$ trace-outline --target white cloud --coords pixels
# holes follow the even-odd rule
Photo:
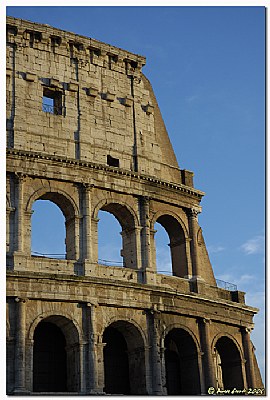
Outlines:
[[[246,242],[240,247],[247,255],[254,254],[262,253],[264,250],[264,236],[260,235],[250,239]]]
[[[222,246],[218,245],[211,245],[209,246],[208,247],[208,252],[211,253],[218,253],[223,251],[226,249]]]
[[[238,280],[239,283],[245,283],[254,282],[256,279],[257,278],[253,275],[244,274],[243,276],[242,274]]]
[[[195,94],[196,95],[191,95],[186,98],[186,102],[188,103],[192,103],[198,99],[199,99],[199,95]]]

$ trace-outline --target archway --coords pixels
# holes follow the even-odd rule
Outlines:
[[[135,222],[134,217],[131,212],[126,206],[119,203],[110,203],[102,206],[99,211],[103,212],[104,211],[113,215],[120,225],[122,230],[120,234],[122,238],[122,247],[123,248],[119,249],[122,259],[122,265],[126,267],[136,269],[137,265],[136,242]],[[104,258],[103,254],[101,253],[99,248],[99,253],[98,257],[102,265],[102,261]],[[112,260],[112,262],[108,265],[114,265],[113,261],[111,257],[108,261]],[[117,231],[115,235],[118,235]],[[121,265],[116,263],[116,265]]]
[[[72,322],[61,316],[51,316],[41,321],[37,326],[34,333],[33,360],[33,392],[79,392],[79,362],[80,358],[78,333]]]
[[[169,215],[163,215],[156,219],[156,223],[160,224],[164,228],[168,235],[169,239],[169,244],[171,256],[171,265],[172,275],[180,277],[186,277],[188,274],[188,266],[186,250],[186,240],[184,231],[180,223],[173,216]]]
[[[173,275],[172,265],[171,252],[170,248],[168,244],[170,240],[167,232],[160,223],[157,222],[154,226],[155,232],[155,243],[156,257],[156,261],[157,273],[159,273],[167,275]]]
[[[165,361],[166,379],[167,395],[193,395],[200,394],[200,384],[197,349],[193,339],[189,333],[183,329],[178,328],[174,328],[166,335],[164,345],[165,343]]]
[[[105,329],[103,336],[103,342],[106,343],[104,350],[104,380],[105,384],[104,391],[108,394],[116,394],[133,395],[146,394],[146,381],[144,343],[141,335],[138,329],[133,324],[123,321],[118,321],[113,323]]]
[[[32,210],[33,212],[31,222],[31,254],[34,256],[43,256],[51,258],[64,259],[66,258],[66,248],[65,241],[66,237],[65,218],[60,208],[56,204],[49,200],[38,200],[33,203]]]
[[[75,210],[69,199],[62,194],[54,192],[47,192],[36,199],[32,206],[34,213],[32,216],[32,254],[38,256],[43,256],[51,258],[57,258],[76,259],[76,233],[75,235],[76,226]],[[42,251],[37,251],[38,247],[33,247],[33,242],[38,243],[42,243],[43,241]],[[60,241],[63,243],[59,248],[54,245]],[[47,233],[44,229],[48,226],[49,231]],[[37,222],[34,227],[35,219]],[[47,246],[46,245],[46,240],[48,241]],[[35,235],[35,241],[34,239],[33,235]]]
[[[231,389],[235,388],[239,389],[243,389],[244,385],[242,373],[241,359],[239,351],[234,341],[226,336],[224,336],[217,340],[214,351],[215,355],[216,373],[218,381],[218,384],[221,389]]]
[[[98,263],[103,265],[116,266],[120,267],[125,266],[125,262],[122,256],[122,249],[123,247],[121,233],[121,226],[116,218],[111,213],[101,210],[100,210],[98,214],[98,220],[99,218],[98,227]]]

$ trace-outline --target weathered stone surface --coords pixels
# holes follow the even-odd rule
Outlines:
[[[209,386],[232,388],[263,387],[249,334],[256,309],[245,305],[244,293],[217,287],[197,216],[201,210],[200,203],[203,193],[193,187],[193,172],[180,170],[150,83],[141,72],[146,58],[98,41],[54,28],[8,17],[7,23],[7,394],[21,394],[37,392],[92,394],[108,393],[129,394],[206,394]],[[50,200],[59,206],[66,218],[66,260],[31,256],[31,226],[32,204],[39,199]],[[98,214],[100,210],[109,211],[119,220],[122,230],[124,268],[101,265],[98,259]],[[168,232],[172,257],[173,276],[157,274],[156,267],[154,222],[159,222]],[[58,342],[55,350],[49,350],[57,337]],[[53,105],[44,105],[45,98],[51,99]],[[52,380],[49,369],[57,379]]]

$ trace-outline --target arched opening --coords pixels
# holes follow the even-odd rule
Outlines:
[[[79,391],[79,343],[77,331],[72,322],[63,317],[57,316],[52,316],[40,322],[37,326],[34,333],[33,362],[33,392],[75,392]]]
[[[188,274],[188,267],[186,249],[186,242],[185,235],[183,229],[181,225],[175,218],[170,215],[162,215],[157,219],[156,223],[160,224],[164,228],[168,235],[169,239],[169,244],[171,259],[171,271],[172,275],[180,277],[186,277]],[[159,269],[165,270],[166,274],[166,269],[170,272],[169,265],[166,260],[164,264],[158,260],[157,263],[159,265]],[[165,247],[163,238],[163,253]],[[159,226],[156,224],[157,228]]]
[[[67,198],[63,195],[58,193],[48,192],[40,197],[33,203],[32,208],[33,214],[31,220],[31,254],[34,256],[40,256],[61,259],[76,259],[75,232],[75,224],[76,222],[74,208]]]
[[[200,384],[197,349],[193,339],[189,333],[182,329],[174,328],[165,336],[165,361],[166,379],[167,395],[193,395],[200,394]]]
[[[125,266],[124,261],[122,255],[122,247],[121,226],[118,221],[111,213],[104,211],[100,210],[98,214],[99,223],[98,224],[98,261],[100,264],[118,266]]]
[[[166,231],[160,223],[157,223],[154,225],[155,233],[156,258],[156,260],[157,272],[162,274],[169,275],[173,275],[172,264],[171,253],[169,245],[169,237]]]
[[[235,388],[239,389],[243,389],[244,385],[242,373],[241,359],[240,354],[234,342],[229,338],[223,335],[217,342],[214,350],[215,354],[216,375],[217,375],[218,384],[221,389],[231,389]]]
[[[106,343],[104,350],[104,380],[105,386],[103,391],[107,394],[116,394],[133,395],[146,394],[145,369],[145,357],[143,340],[139,331],[134,325],[124,321],[115,322],[105,329],[103,336],[103,342]]]
[[[103,206],[100,210],[98,216],[103,219],[105,214],[104,211],[116,218],[117,222],[106,215],[105,226],[102,223],[98,229],[99,242],[98,257],[100,264],[122,266],[135,269],[137,265],[136,248],[136,239],[134,218],[130,211],[123,205],[116,203],[111,203]],[[121,228],[120,236],[123,238],[119,240],[119,224]],[[116,261],[112,259],[116,257]],[[104,253],[104,247],[106,250]]]
[[[31,254],[34,256],[43,256],[53,258],[66,259],[66,249],[65,240],[66,236],[65,223],[65,218],[60,208],[52,202],[48,200],[36,200],[32,207],[33,215],[32,213],[31,246]]]

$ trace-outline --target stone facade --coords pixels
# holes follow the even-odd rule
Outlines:
[[[41,393],[114,394],[205,394],[209,387],[231,389],[261,388],[262,384],[250,335],[256,309],[246,305],[243,292],[227,290],[217,287],[197,216],[201,211],[200,202],[204,193],[193,187],[193,173],[179,168],[150,83],[142,73],[145,58],[101,42],[43,25],[8,17],[7,26],[7,394]],[[32,206],[37,199],[51,200],[63,211],[66,223],[66,260],[31,256],[31,224]],[[122,226],[124,268],[101,265],[98,261],[98,214],[101,209],[113,214]],[[156,268],[154,223],[159,222],[169,234],[173,276],[158,274]]]

